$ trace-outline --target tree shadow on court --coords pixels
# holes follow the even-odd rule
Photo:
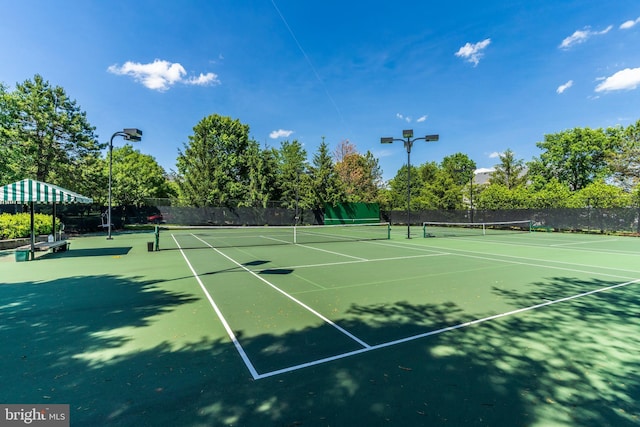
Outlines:
[[[70,403],[72,425],[291,426],[360,425],[511,425],[631,426],[640,423],[637,399],[640,394],[640,339],[635,336],[640,325],[638,284],[451,331],[254,381],[227,336],[199,337],[177,348],[171,335],[155,337],[154,345],[138,351],[112,352],[132,344],[135,338],[110,332],[148,325],[159,317],[195,303],[201,296],[159,289],[153,282],[107,275],[98,275],[0,286],[0,337],[4,345],[0,357],[3,386],[0,390],[0,403]],[[365,336],[385,336],[390,329],[403,335],[442,325],[451,326],[469,318],[455,303],[418,305],[405,301],[387,305],[353,305],[338,324],[350,331],[359,331]],[[494,288],[494,295],[522,308],[536,301],[567,296],[615,284],[604,281],[556,277],[537,284],[534,292],[521,293]],[[300,344],[315,333],[324,334],[317,327],[245,338],[254,358],[258,349],[282,346],[282,358],[309,350]],[[215,330],[215,316],[204,316]]]

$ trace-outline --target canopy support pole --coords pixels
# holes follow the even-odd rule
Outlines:
[[[54,238],[54,242],[55,241],[59,240],[56,237],[56,203],[54,200],[53,204],[52,217],[52,230],[51,234]]]
[[[34,260],[35,258],[35,230],[34,209],[34,201],[30,202],[30,215],[31,241],[30,260]]]

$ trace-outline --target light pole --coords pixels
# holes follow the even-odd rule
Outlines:
[[[126,128],[121,131],[115,132],[112,136],[110,140],[109,147],[109,171],[108,194],[108,212],[107,216],[108,226],[108,234],[107,239],[112,240],[111,230],[112,230],[111,212],[112,210],[112,159],[113,139],[117,136],[122,136],[125,140],[135,142],[139,142],[142,137],[142,131],[138,129],[132,128]]]
[[[474,216],[473,205],[473,183],[475,172],[471,170],[470,181],[470,222],[473,223],[474,221],[473,214]]]
[[[410,187],[410,155],[412,146],[415,141],[423,140],[427,142],[439,141],[439,135],[435,134],[433,135],[426,135],[425,137],[413,138],[413,130],[403,130],[403,139],[398,139],[391,137],[381,137],[381,144],[389,144],[395,141],[403,142],[407,152],[407,238],[411,239],[410,230],[410,200],[411,196]]]
[[[473,184],[475,173],[475,172],[472,167],[470,171],[466,166],[465,168],[461,169],[455,169],[456,172],[461,173],[466,173],[470,172],[470,178],[469,182],[470,188],[470,222],[472,223],[474,222],[473,215]]]

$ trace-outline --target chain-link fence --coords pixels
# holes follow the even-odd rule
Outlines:
[[[431,210],[410,212],[410,224],[420,224],[427,221],[469,222],[489,222],[527,220],[533,221],[533,225],[559,231],[578,231],[608,233],[616,232],[627,233],[640,233],[640,208],[583,208],[579,209],[567,208],[556,208],[550,209],[478,210]],[[386,211],[381,213],[382,219],[393,224],[407,224],[407,211]]]
[[[263,225],[324,224],[324,212],[320,209],[299,209],[284,207],[282,203],[275,202],[269,203],[267,207],[239,207],[235,206],[199,207],[174,206],[161,199],[155,204],[141,207],[129,206],[113,206],[112,211],[112,221],[114,229],[121,229],[131,225],[166,223],[181,225]],[[579,231],[609,233],[640,233],[640,208],[583,208],[579,209],[560,208],[556,209],[490,210],[430,210],[409,212],[410,224],[419,225],[426,221],[475,222],[488,222],[526,220],[532,220],[534,225],[558,231]],[[57,205],[56,215],[64,222],[66,231],[82,233],[101,230],[106,223],[106,207],[98,205]],[[406,225],[408,212],[400,210],[381,211],[380,220],[396,225]],[[20,205],[0,205],[0,213],[28,212],[28,207]],[[52,205],[36,205],[36,212],[52,214]]]

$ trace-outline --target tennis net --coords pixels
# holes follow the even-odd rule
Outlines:
[[[475,223],[453,222],[423,222],[423,237],[458,237],[467,236],[490,235],[520,232],[530,232],[532,221],[528,220],[520,220],[516,221],[488,222]]]
[[[363,224],[293,226],[215,226],[156,227],[158,249],[185,249],[239,247],[296,244],[325,243],[390,239],[390,223],[369,223]]]

